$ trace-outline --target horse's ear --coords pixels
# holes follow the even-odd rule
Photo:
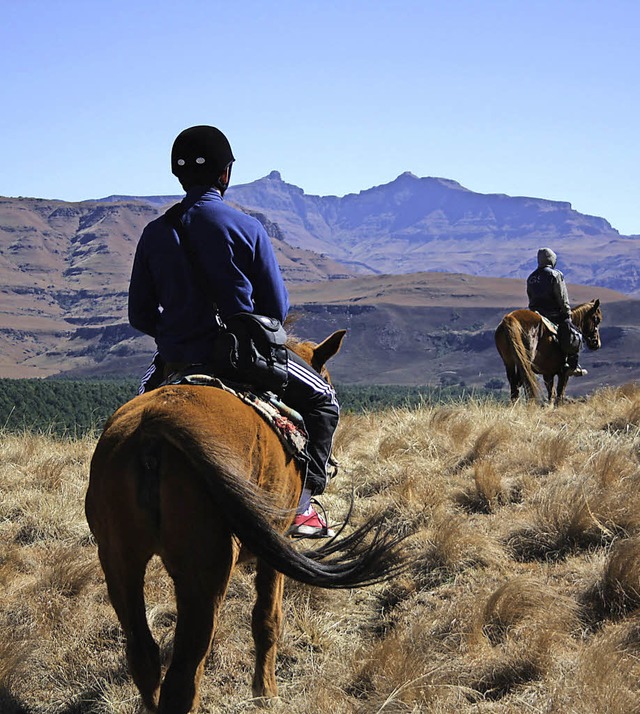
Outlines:
[[[343,340],[347,331],[343,329],[335,332],[314,348],[314,351],[312,363],[315,369],[320,370],[330,358],[336,355],[340,349]]]

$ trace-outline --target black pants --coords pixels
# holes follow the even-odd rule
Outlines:
[[[139,395],[153,390],[161,385],[164,379],[164,369],[165,365],[164,361],[157,350],[153,356],[152,361],[148,367],[141,380],[138,390]]]
[[[577,353],[565,354],[567,368],[568,367],[571,370],[576,370],[579,366],[579,354]]]
[[[289,350],[289,377],[287,386],[281,396],[283,402],[297,411],[303,418],[308,437],[307,451],[309,458],[305,486],[314,495],[322,493],[328,483],[327,466],[331,454],[334,433],[338,424],[339,416],[339,408],[334,389],[314,370],[301,358]],[[163,382],[164,362],[157,352],[153,360],[143,378],[139,390],[140,394],[150,391]]]
[[[339,407],[334,390],[326,381],[301,358],[289,351],[289,380],[281,399],[301,414],[309,438],[307,449],[310,458],[305,485],[315,495],[322,493],[327,485],[327,466],[331,453],[334,435],[339,419]]]
[[[574,337],[579,337],[579,333],[570,319],[565,319],[558,322],[558,343],[565,356],[566,363],[570,369],[577,369],[579,361],[579,352],[581,345],[581,339],[575,340]]]

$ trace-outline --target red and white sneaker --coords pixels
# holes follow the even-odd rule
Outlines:
[[[296,515],[293,523],[287,533],[291,536],[297,538],[329,538],[335,536],[335,531],[327,526],[326,522],[315,510],[311,505],[304,513]]]

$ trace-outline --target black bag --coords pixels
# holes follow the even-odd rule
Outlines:
[[[569,320],[561,322],[558,326],[558,340],[560,347],[564,354],[570,355],[579,353],[582,346],[583,339],[581,333],[575,325]]]
[[[236,381],[249,383],[278,394],[286,387],[288,379],[288,354],[285,346],[287,335],[282,325],[277,319],[251,313],[240,312],[228,318],[214,345],[214,370],[216,374]]]

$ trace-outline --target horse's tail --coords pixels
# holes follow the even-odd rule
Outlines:
[[[407,568],[407,562],[401,544],[408,537],[393,532],[383,525],[384,515],[378,515],[346,537],[334,540],[314,550],[302,552],[292,547],[291,541],[280,533],[269,520],[283,518],[283,510],[269,507],[270,495],[249,480],[237,457],[217,443],[210,433],[205,441],[187,420],[174,413],[154,412],[144,418],[139,434],[143,442],[149,439],[153,442],[153,451],[157,454],[161,442],[167,442],[184,455],[219,509],[230,529],[248,550],[286,576],[307,584],[327,588],[349,588],[372,584],[390,579]]]
[[[508,342],[511,348],[519,376],[529,396],[537,400],[540,396],[539,385],[531,364],[531,359],[524,342],[522,325],[518,319],[511,314],[507,314],[503,319],[502,324],[505,330]]]

